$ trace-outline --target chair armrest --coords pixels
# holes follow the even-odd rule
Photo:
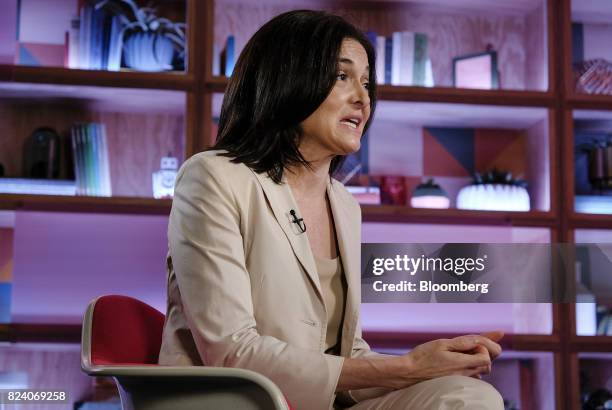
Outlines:
[[[147,390],[172,389],[179,385],[181,390],[190,391],[189,395],[201,393],[205,394],[210,390],[237,391],[242,389],[245,394],[252,396],[254,389],[260,392],[255,395],[264,395],[269,403],[265,408],[273,408],[277,410],[285,410],[289,408],[282,392],[270,379],[258,373],[246,369],[202,366],[145,366],[139,365],[129,366],[100,365],[82,369],[91,376],[99,376],[114,377],[123,393],[137,396],[145,392],[139,393],[135,390],[147,388]],[[152,393],[147,393],[147,397],[152,397]],[[163,392],[159,392],[161,398]],[[149,388],[143,387],[148,384]],[[163,396],[168,394],[164,391]]]

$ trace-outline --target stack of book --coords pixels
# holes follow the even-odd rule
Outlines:
[[[76,186],[74,180],[42,179],[18,178],[0,178],[0,193],[13,194],[51,195],[55,195],[72,196],[76,195]]]
[[[119,71],[121,66],[122,44],[122,33],[123,27],[119,16],[110,14],[102,9],[97,9],[88,4],[84,4],[81,8],[79,17],[72,18],[70,30],[67,34],[67,46],[68,68],[74,68]]]
[[[370,30],[367,34],[376,51],[376,60],[377,80],[378,84],[421,86],[432,87],[434,84],[431,60],[428,57],[428,39],[426,34],[407,31],[395,32],[389,37],[380,36]]]
[[[236,45],[234,36],[231,35],[227,37],[224,49],[220,50],[216,43],[213,46],[213,75],[217,76],[222,75],[230,77],[234,68],[236,60]]]
[[[112,196],[108,148],[108,144],[104,124],[90,123],[88,124],[76,124],[71,129],[71,138],[74,161],[76,182],[76,195],[99,196]]]

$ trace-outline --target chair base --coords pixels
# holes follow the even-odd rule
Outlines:
[[[212,381],[208,377],[205,381],[187,377],[127,377],[115,377],[120,394],[123,410],[187,410],[220,409],[262,410],[277,408],[267,392],[256,384],[249,381],[232,378],[222,378]]]

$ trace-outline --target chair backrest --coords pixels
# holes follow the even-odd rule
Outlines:
[[[136,299],[130,297],[117,295],[100,296],[89,304],[84,321],[82,344],[82,359],[84,370],[88,367],[104,365],[156,365],[161,344],[164,321],[164,315],[150,306]]]

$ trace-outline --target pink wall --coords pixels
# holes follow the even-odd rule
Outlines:
[[[88,302],[96,296],[113,293],[135,296],[160,310],[165,311],[165,268],[167,216],[104,215],[63,213],[16,212],[12,316],[14,322],[35,322],[78,323]],[[362,319],[364,329],[375,330],[429,332],[474,332],[497,329],[509,332],[549,333],[552,327],[549,305],[477,304],[452,305],[448,304],[363,304]],[[363,226],[364,242],[413,242],[417,239],[422,242],[459,242],[463,241],[484,242],[547,242],[548,230],[542,229],[484,227],[455,227],[432,225],[380,224],[368,223]],[[525,318],[539,318],[530,322]]]
[[[12,314],[14,322],[27,321],[31,322],[46,321],[78,323],[89,301],[100,294],[116,293],[137,297],[159,309],[165,310],[165,266],[167,217],[158,216],[107,215],[61,213],[17,212],[15,220],[13,294]]]
[[[14,59],[16,36],[16,26],[17,4],[17,0],[0,0],[0,6],[2,10],[0,14],[0,64],[13,64]]]

